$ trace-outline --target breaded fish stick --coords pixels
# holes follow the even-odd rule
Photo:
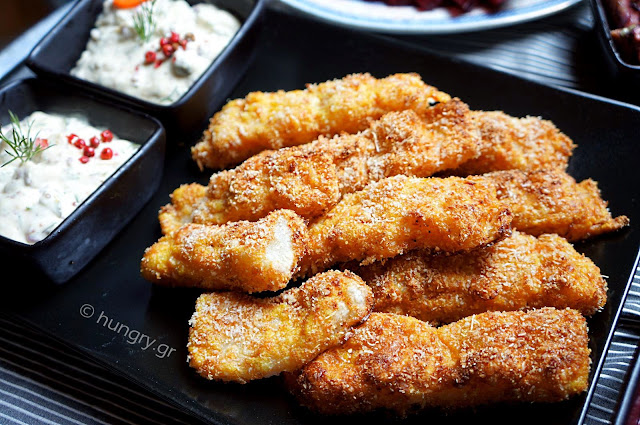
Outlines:
[[[356,134],[343,133],[330,139],[322,137],[308,144],[275,150],[264,151],[246,160],[235,168],[213,174],[206,190],[198,188],[186,191],[181,187],[174,192],[171,203],[160,209],[159,218],[165,234],[188,222],[215,224],[241,220],[257,220],[273,210],[283,208],[292,210],[305,218],[317,217],[334,205],[343,194],[359,190],[372,181],[399,174],[421,177],[429,177],[437,172],[454,168],[478,154],[479,141],[470,123],[468,106],[456,98],[430,108],[421,119],[413,110],[388,113],[371,123],[370,127]],[[198,198],[195,192],[204,194]]]
[[[184,226],[172,234],[163,236],[150,247],[146,249],[141,262],[141,273],[144,278],[157,285],[197,287],[207,289],[241,290],[245,292],[275,291],[284,288],[289,282],[291,276],[298,268],[298,264],[305,251],[306,245],[306,223],[293,212],[286,210],[277,210],[257,222],[235,222],[217,226],[212,225],[190,224]]]
[[[222,171],[213,175],[208,186],[193,183],[186,187],[181,186],[171,194],[171,202],[160,209],[158,216],[163,234],[169,234],[187,223],[218,224],[242,220],[255,221],[278,209],[289,209],[304,217],[311,217],[322,214],[328,207],[336,203],[340,197],[336,167],[329,156],[323,151],[301,150],[296,147],[273,151],[264,151],[250,158],[235,169]]]
[[[590,355],[586,320],[579,312],[569,309],[545,308],[528,312],[489,312],[468,317],[437,329],[413,317],[384,313],[373,313],[343,345],[326,351],[304,367],[301,371],[286,375],[286,382],[301,404],[323,414],[347,414],[385,410],[404,415],[428,408],[453,409],[505,402],[558,402],[586,391],[590,366]]]
[[[563,133],[550,121],[531,116],[520,118],[510,116],[501,111],[471,111],[470,115],[471,119],[478,131],[481,142],[479,155],[463,164],[454,172],[458,175],[479,174],[500,170],[518,169],[527,171],[545,169],[566,169],[570,158],[576,145],[567,135]]]
[[[423,249],[433,252],[451,252],[466,251],[488,244],[505,236],[510,230],[511,215],[508,210],[496,197],[495,186],[486,178],[475,176],[464,178],[457,177],[439,178],[420,178],[398,175],[370,184],[363,190],[345,195],[335,207],[309,225],[309,249],[303,260],[301,275],[307,275],[324,270],[336,264],[355,260],[367,263],[396,256],[413,249]]]
[[[363,278],[372,288],[375,300],[374,311],[409,315],[434,325],[449,323],[470,315],[490,311],[507,311],[547,307],[565,308],[569,307],[579,311],[584,315],[593,315],[605,305],[607,298],[607,284],[598,267],[587,257],[577,252],[567,240],[557,235],[547,234],[537,238],[514,230],[512,235],[493,244],[469,252],[451,255],[433,255],[416,251],[381,262],[348,268]]]
[[[277,210],[257,222],[241,221],[218,225],[188,224],[163,237],[146,251],[141,266],[143,276],[152,282],[177,286],[194,286],[212,289],[240,289],[250,292],[282,289],[290,279],[310,276],[340,263],[355,261],[367,263],[396,256],[413,249],[423,249],[432,252],[454,252],[471,250],[498,240],[510,232],[511,213],[496,197],[495,185],[483,176],[436,178],[422,178],[397,175],[368,185],[365,189],[346,195],[329,211],[307,226],[301,217],[289,210]]]
[[[588,179],[578,182],[566,172],[560,170],[550,171],[544,170],[527,172],[516,170],[508,170],[483,174],[497,185],[498,198],[506,203],[513,216],[512,227],[524,232],[535,235],[555,233],[566,238],[570,241],[577,241],[617,230],[629,224],[629,219],[625,216],[612,217],[606,201],[602,199],[600,191],[595,181]]]
[[[206,293],[198,298],[195,311],[190,321],[191,326],[188,341],[189,363],[199,374],[208,379],[243,383],[298,369],[325,350],[341,343],[349,334],[352,327],[358,324],[369,315],[373,301],[370,288],[356,275],[350,272],[329,271],[314,276],[300,286],[286,291],[273,298],[259,298],[236,292]]]
[[[192,157],[201,169],[206,168],[219,169],[238,164],[258,152],[311,142],[321,136],[331,137],[342,132],[354,133],[366,129],[371,119],[377,119],[388,112],[412,109],[420,114],[435,103],[450,101],[450,96],[424,83],[417,73],[394,74],[378,79],[367,73],[350,75],[318,84],[307,84],[305,89],[299,90],[268,92],[251,92],[244,98],[232,100],[213,116],[201,139],[192,149]]]

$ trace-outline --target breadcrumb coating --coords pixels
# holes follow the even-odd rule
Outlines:
[[[607,298],[607,283],[596,264],[590,259],[577,251],[566,239],[554,234],[547,234],[536,237],[514,230],[511,235],[491,245],[463,253],[451,255],[433,255],[419,251],[414,251],[385,261],[363,266],[351,266],[347,268],[362,277],[372,288],[375,300],[374,311],[409,315],[434,325],[446,324],[474,314],[490,311],[511,311],[545,307],[572,308],[587,316],[593,315],[605,305]]]
[[[207,191],[207,187],[198,183],[189,183],[181,185],[170,194],[170,203],[161,207],[158,214],[158,218],[162,234],[168,234],[174,232],[184,225],[193,222],[192,215],[198,204],[206,195]]]
[[[360,191],[345,195],[335,207],[309,225],[309,249],[302,262],[300,275],[309,275],[347,261],[359,261],[365,264],[399,255],[414,249],[423,249],[432,252],[453,252],[466,251],[488,244],[505,236],[510,230],[511,214],[497,198],[495,188],[491,181],[480,176],[437,178],[421,178],[398,175],[371,184]]]
[[[197,300],[195,312],[191,318],[188,345],[189,365],[206,379],[243,383],[280,374],[284,372],[297,370],[322,352],[339,344],[350,334],[351,328],[365,319],[370,312],[373,302],[371,290],[358,276],[350,272],[329,271],[313,277],[301,285],[270,298],[259,298],[237,292],[218,292],[202,294]]]
[[[195,286],[212,289],[239,288],[249,292],[281,289],[292,279],[310,276],[344,262],[356,260],[365,263],[396,256],[414,249],[451,252],[466,251],[494,242],[510,232],[511,214],[496,197],[495,186],[483,176],[436,178],[423,178],[398,175],[371,184],[360,191],[345,195],[337,205],[309,224],[291,210],[278,210],[255,222],[247,221],[231,222],[221,225],[188,224],[163,237],[145,252],[141,267],[144,277],[153,282],[178,286]],[[284,266],[272,259],[288,258]]]
[[[223,169],[240,163],[251,156],[262,151],[304,144],[323,136],[331,137],[342,132],[355,133],[368,127],[370,120],[377,119],[388,112],[410,109],[420,114],[435,103],[450,101],[450,95],[424,83],[418,73],[400,73],[377,79],[368,73],[357,73],[316,84],[307,84],[304,89],[286,91],[264,92],[258,91],[250,93],[245,97],[229,101],[221,110],[214,114],[200,141],[192,149],[192,157],[200,168]]]
[[[277,151],[264,151],[252,157],[234,169],[226,170],[213,174],[207,187],[196,183],[193,190],[185,191],[181,186],[172,193],[171,202],[160,209],[159,216],[162,232],[167,235],[186,223],[215,224],[222,224],[233,221],[255,221],[278,209],[289,209],[304,217],[311,217],[321,214],[330,206],[336,203],[340,197],[336,168],[329,156],[324,151],[303,150],[295,148],[285,148]]]
[[[344,344],[324,352],[298,372],[285,374],[287,386],[301,404],[314,411],[329,415],[361,413],[381,410],[394,412],[403,416],[428,408],[452,409],[479,406],[489,403],[526,402],[560,402],[583,392],[587,389],[590,369],[590,354],[586,319],[576,310],[545,308],[525,312],[489,312],[471,316],[438,328],[412,317],[387,313],[372,313]]]
[[[569,161],[576,146],[572,139],[558,129],[553,122],[537,117],[528,116],[521,118],[511,116],[501,111],[471,111],[470,116],[472,121],[478,130],[481,143],[479,156],[470,160],[463,164],[454,172],[458,175],[479,174],[500,170],[518,169],[527,171],[545,169],[566,169]]]
[[[332,138],[322,137],[308,144],[275,150],[264,151],[249,158],[233,169],[214,173],[206,189],[196,188],[186,190],[181,186],[172,195],[172,202],[160,209],[159,218],[165,234],[189,222],[208,224],[221,224],[229,221],[256,220],[276,209],[289,209],[308,219],[319,216],[336,204],[343,195],[364,188],[368,183],[399,174],[421,177],[428,177],[440,171],[452,169],[479,154],[479,140],[470,122],[468,106],[456,98],[448,102],[431,107],[421,118],[412,110],[387,113],[364,130],[355,134],[343,133]]]
[[[158,285],[196,287],[213,290],[232,289],[248,292],[275,291],[286,287],[292,275],[297,271],[300,258],[304,255],[306,246],[306,223],[290,210],[277,210],[257,222],[234,222],[219,226],[213,225],[187,224],[172,234],[163,236],[150,247],[146,249],[141,262],[141,273],[144,278]]]
[[[561,170],[540,170],[527,172],[519,170],[505,170],[485,174],[497,187],[498,198],[506,204],[513,215],[512,227],[521,231],[535,235],[554,233],[564,237],[568,240],[574,242],[621,229],[629,224],[629,218],[623,215],[613,218],[608,208],[608,203],[603,199],[597,184],[594,180],[588,179],[578,182],[566,172]]]

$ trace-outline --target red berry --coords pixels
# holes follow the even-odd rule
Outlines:
[[[163,59],[159,59],[155,61],[154,68],[157,68],[161,66],[164,61]]]
[[[100,158],[104,160],[108,160],[112,158],[113,156],[113,152],[111,148],[106,147],[101,151]]]
[[[38,147],[43,148],[43,149],[48,147],[49,146],[48,139],[38,138],[36,138],[35,141],[35,145]]]
[[[153,51],[147,51],[145,54],[145,64],[150,64],[154,62],[155,62],[157,54]]]
[[[175,49],[172,44],[166,44],[162,46],[162,50],[165,57],[169,57],[174,53]]]
[[[172,43],[176,43],[180,41],[180,37],[178,33],[174,32],[171,32],[171,37],[170,35],[169,41]]]
[[[77,135],[72,133],[73,134],[69,134],[67,137],[69,143],[73,143],[74,140],[78,138],[78,136]]]
[[[111,131],[107,129],[102,132],[101,133],[101,138],[103,142],[108,142],[112,141],[113,137],[113,135]]]
[[[75,147],[79,149],[83,149],[86,145],[86,144],[85,140],[78,138],[73,142],[73,143]]]
[[[164,37],[163,36],[160,40],[160,45],[161,47],[165,45],[170,44],[170,40],[168,38]]]
[[[95,154],[95,150],[94,148],[90,146],[86,146],[83,151],[84,155],[88,157],[93,157]]]
[[[97,136],[93,136],[90,140],[90,146],[94,148],[98,147],[100,143],[100,141]]]
[[[79,158],[79,161],[82,163],[87,163],[89,161],[89,157],[85,156],[83,156]]]
[[[188,41],[187,39],[183,39],[179,41],[180,46],[184,49],[186,49]]]

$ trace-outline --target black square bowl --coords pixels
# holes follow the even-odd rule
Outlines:
[[[103,8],[103,0],[78,0],[63,19],[37,44],[26,59],[25,64],[34,72],[40,76],[64,81],[146,112],[160,119],[168,134],[179,136],[180,141],[190,140],[201,133],[211,116],[225,101],[248,67],[253,57],[266,0],[186,0],[191,4],[206,2],[211,3],[234,14],[241,21],[241,27],[226,47],[201,76],[181,98],[169,105],[161,105],[137,98],[103,86],[74,77],[70,73],[85,48],[96,19]]]
[[[0,124],[5,125],[10,122],[8,109],[21,118],[38,110],[54,114],[84,116],[93,126],[109,128],[119,137],[141,145],[137,152],[96,190],[46,238],[31,245],[0,236],[0,255],[19,270],[25,271],[28,276],[41,280],[46,284],[60,284],[69,280],[89,263],[140,210],[157,190],[163,173],[166,139],[165,129],[159,121],[152,117],[86,94],[69,86],[56,84],[32,77],[10,83],[0,88]]]
[[[640,65],[630,64],[623,59],[611,35],[611,30],[616,29],[611,26],[606,8],[602,0],[590,0],[590,4],[594,19],[595,27],[600,45],[604,55],[608,72],[622,84],[629,84],[636,88],[640,87]]]

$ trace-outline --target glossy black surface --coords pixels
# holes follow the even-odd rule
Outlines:
[[[169,134],[175,134],[189,139],[202,131],[204,121],[226,100],[228,95],[246,70],[253,56],[264,8],[265,0],[211,0],[210,2],[232,13],[242,21],[241,28],[221,54],[216,58],[205,72],[181,98],[169,105],[160,105],[131,96],[106,87],[76,78],[69,73],[84,50],[97,15],[102,11],[103,0],[79,0],[69,12],[33,50],[26,60],[26,65],[39,75],[64,81],[146,112],[160,119]],[[205,0],[189,0],[189,3],[194,4]]]
[[[640,87],[640,65],[632,64],[625,61],[620,54],[611,35],[612,28],[610,24],[604,3],[605,0],[590,0],[590,5],[593,12],[595,27],[597,34],[600,47],[610,75],[619,80],[619,84],[628,85],[629,90],[637,91]]]
[[[50,84],[36,78],[28,78],[7,84],[0,91],[0,124],[5,125],[10,122],[8,110],[23,118],[36,110],[63,115],[80,115],[87,118],[92,125],[109,128],[120,137],[141,145],[137,153],[124,164],[46,238],[32,245],[23,244],[0,236],[0,255],[16,268],[55,283],[64,283],[83,268],[119,232],[150,199],[158,187],[163,172],[166,138],[164,129],[160,123],[151,117],[114,105],[102,102],[92,97],[82,94],[70,87]]]
[[[302,89],[306,83],[324,81],[351,73],[368,71],[379,77],[398,72],[419,72],[425,81],[465,101],[474,109],[499,109],[516,116],[538,115],[551,120],[578,144],[569,171],[576,179],[593,178],[598,181],[613,214],[627,214],[633,225],[623,231],[576,245],[577,249],[590,256],[609,279],[609,299],[605,309],[589,320],[592,353],[595,373],[616,320],[640,246],[640,233],[636,224],[640,218],[640,200],[637,195],[640,179],[636,164],[640,154],[636,131],[640,126],[640,109],[581,94],[540,85],[487,69],[448,59],[392,41],[304,19],[291,19],[274,11],[268,11],[261,35],[256,57],[242,80],[229,97],[241,97],[254,90]],[[141,212],[80,275],[63,287],[25,293],[19,285],[0,299],[0,305],[28,323],[45,330],[199,417],[220,424],[353,424],[354,418],[325,418],[308,412],[291,399],[277,377],[241,385],[209,382],[196,375],[186,364],[186,343],[189,321],[198,291],[153,287],[139,276],[139,262],[144,250],[161,236],[156,211],[168,202],[170,193],[181,184],[192,182],[207,183],[210,173],[197,170],[188,153],[194,139],[183,144],[169,143],[164,175],[157,193]],[[585,394],[562,403],[547,405],[496,406],[448,414],[431,410],[398,422],[381,415],[369,415],[366,423],[447,424],[481,423],[566,425],[578,424],[589,395]]]

